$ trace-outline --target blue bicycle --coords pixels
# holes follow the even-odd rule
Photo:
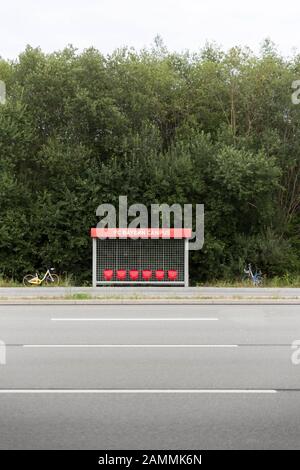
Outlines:
[[[254,272],[253,272],[251,264],[249,263],[247,268],[244,269],[244,272],[247,276],[244,277],[244,279],[250,280],[255,287],[256,287],[262,284],[263,281],[262,272],[257,270]]]

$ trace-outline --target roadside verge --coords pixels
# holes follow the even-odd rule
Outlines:
[[[189,303],[194,304],[222,304],[226,303],[233,304],[243,303],[278,304],[283,303],[300,304],[300,288],[225,288],[203,287],[124,287],[100,287],[96,288],[86,287],[36,287],[30,288],[16,287],[10,288],[0,288],[0,304],[43,304],[47,303],[60,304],[118,304],[126,303],[131,304],[135,303],[140,304],[148,303],[153,304],[172,303],[185,304]]]

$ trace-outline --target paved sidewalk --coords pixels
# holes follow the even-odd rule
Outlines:
[[[237,300],[242,299],[269,299],[278,300],[283,299],[300,300],[300,288],[225,288],[203,287],[99,287],[95,288],[89,287],[19,287],[15,288],[0,288],[0,300],[11,299],[40,299],[45,298],[77,300],[100,299],[129,299],[133,300],[152,299],[186,299],[190,300],[221,299]]]

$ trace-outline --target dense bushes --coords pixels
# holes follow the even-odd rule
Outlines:
[[[8,102],[0,107],[0,273],[18,278],[28,271],[54,264],[60,272],[72,273],[80,282],[90,280],[91,247],[88,229],[96,223],[95,210],[102,202],[117,203],[119,194],[128,194],[129,203],[205,203],[205,243],[203,251],[191,253],[193,281],[237,277],[247,259],[257,264],[271,277],[300,271],[300,214],[300,108],[291,103],[291,82],[300,77],[300,56],[285,61],[266,43],[259,58],[247,50],[233,49],[226,54],[209,46],[198,54],[171,54],[159,45],[150,51],[119,50],[106,58],[93,48],[79,54],[71,47],[61,52],[45,55],[38,49],[27,48],[15,63],[0,61],[0,78],[7,83]]]

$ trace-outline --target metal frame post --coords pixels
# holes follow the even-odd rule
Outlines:
[[[96,287],[97,285],[96,266],[97,268],[97,240],[98,239],[94,238],[92,240],[92,281],[93,287]]]
[[[187,287],[189,286],[189,240],[190,239],[186,238],[184,244],[184,286]]]

